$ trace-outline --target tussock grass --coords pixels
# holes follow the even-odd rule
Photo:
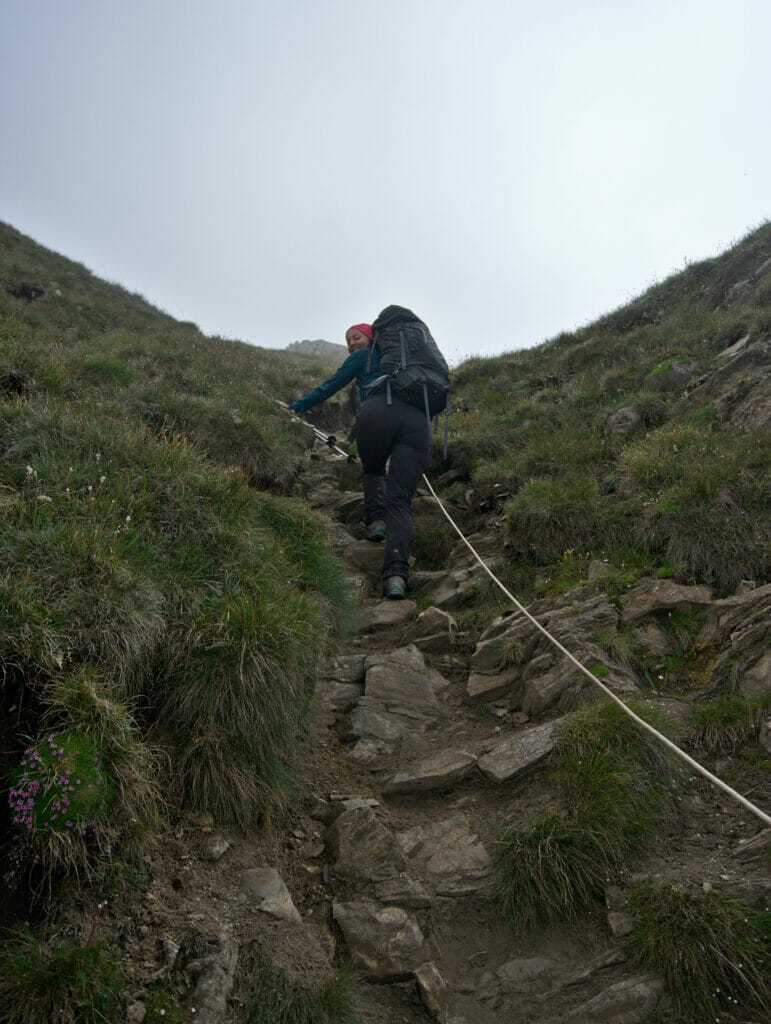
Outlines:
[[[26,929],[21,929],[0,948],[0,1019],[6,1024],[50,1024],[54,1021],[64,1024],[104,1024],[122,1019],[125,1009],[126,997],[118,958],[100,942],[88,943],[83,946],[68,942],[42,944]]]
[[[412,552],[418,566],[433,570],[445,568],[449,563],[449,559],[454,543],[453,535],[442,522],[417,531],[415,535]]]
[[[695,704],[692,712],[693,724],[689,738],[691,744],[695,749],[708,753],[732,753],[749,743],[757,740],[761,724],[771,708],[771,694],[765,693],[753,698],[746,698],[739,695],[723,695],[702,704]]]
[[[361,1019],[355,1008],[355,994],[353,976],[348,971],[338,971],[314,982],[290,978],[285,971],[276,971],[265,957],[259,957],[254,977],[253,996],[245,1017],[246,1024],[357,1024]]]
[[[540,921],[571,920],[601,897],[605,885],[618,874],[627,861],[646,846],[672,802],[672,765],[667,750],[641,729],[611,701],[590,705],[576,714],[560,737],[552,773],[565,804],[565,813],[545,815],[504,831],[495,852],[496,890],[505,914],[520,930]]]
[[[591,551],[614,544],[622,534],[623,520],[619,508],[600,494],[595,479],[577,471],[558,478],[540,477],[527,483],[505,507],[508,542],[520,554],[531,553],[542,560],[555,561],[567,550]]]
[[[631,906],[635,924],[632,940],[643,962],[664,977],[669,996],[681,1021],[720,1020],[725,1012],[735,1019],[738,1012],[769,1012],[771,1005],[769,950],[771,946],[771,915],[750,910],[718,890],[708,892],[684,892],[672,887],[659,887],[647,884],[637,888],[632,895]]]
[[[68,721],[80,733],[92,738],[116,787],[115,803],[111,817],[124,846],[131,836],[139,840],[146,829],[153,825],[164,803],[160,785],[160,773],[166,762],[159,750],[151,748],[143,739],[131,702],[117,699],[91,666],[84,666],[72,674],[57,677],[50,688],[44,722]]]

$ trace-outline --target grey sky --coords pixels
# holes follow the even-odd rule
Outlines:
[[[771,5],[765,0],[508,0],[193,0],[6,0],[0,23],[0,219],[208,332],[276,348],[306,337],[340,341],[349,323],[371,319],[391,301],[411,307],[427,321],[451,361],[531,345],[609,311],[688,261],[712,256],[771,215]]]

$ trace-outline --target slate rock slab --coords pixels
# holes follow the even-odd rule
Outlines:
[[[422,883],[405,875],[399,875],[377,883],[373,889],[378,902],[385,905],[394,905],[414,909],[425,909],[431,906],[432,901],[430,895]]]
[[[570,1012],[564,1020],[570,1024],[641,1024],[646,1021],[657,1005],[663,988],[663,982],[659,979],[647,976],[638,976],[624,980]]]
[[[478,758],[472,754],[458,750],[448,750],[424,759],[398,772],[382,786],[383,795],[430,793],[447,789],[474,773]]]
[[[625,623],[635,623],[648,616],[659,612],[685,608],[696,608],[710,605],[712,601],[712,589],[704,585],[686,586],[668,580],[657,580],[635,588],[620,598],[622,609],[622,618]]]
[[[363,609],[359,612],[358,625],[359,632],[367,632],[375,630],[388,628],[402,624],[408,621],[413,617],[417,607],[415,602],[411,600],[384,600],[374,605]]]
[[[365,655],[342,655],[326,663],[319,674],[320,678],[332,680],[345,684],[363,684],[365,675]]]
[[[431,1016],[438,1020],[443,1019],[449,998],[449,991],[446,983],[435,963],[427,962],[415,971],[415,976],[421,1000]]]
[[[473,595],[476,586],[485,576],[484,571],[478,566],[456,570],[448,574],[444,581],[430,591],[429,596],[434,606],[441,608],[458,608],[467,602]]]
[[[533,728],[516,733],[479,759],[478,765],[481,772],[493,782],[502,783],[510,780],[521,774],[540,762],[553,750],[556,743],[556,730],[557,722],[548,722]]]
[[[365,658],[366,681],[365,691],[369,696],[384,697],[377,687],[384,685],[382,680],[387,677],[392,685],[394,680],[399,680],[402,693],[411,694],[426,685],[434,693],[438,693],[447,687],[448,681],[436,670],[429,666],[420,650],[415,645],[411,644],[384,654],[371,655]]]
[[[416,620],[409,626],[403,635],[403,642],[411,643],[418,639],[430,637],[442,633],[449,641],[457,631],[457,622],[449,612],[435,607],[430,607],[420,614]]]
[[[519,693],[521,700],[522,682],[522,669],[520,665],[516,665],[506,670],[495,674],[485,674],[474,672],[470,673],[466,686],[466,698],[471,703],[494,700],[513,693]]]

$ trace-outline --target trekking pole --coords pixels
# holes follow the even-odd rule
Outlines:
[[[313,430],[315,438],[328,446],[345,458],[349,462],[356,462],[356,456],[341,449],[336,443],[336,437],[333,435],[327,435],[313,425],[304,420],[296,413],[290,410],[286,404],[260,391],[259,393],[270,400],[275,402],[295,419],[305,426]]]

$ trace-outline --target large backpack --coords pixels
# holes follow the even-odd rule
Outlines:
[[[403,401],[425,410],[428,419],[448,408],[450,391],[449,368],[427,326],[408,309],[391,304],[382,311],[372,325],[373,334],[371,349],[379,350],[381,376],[369,386],[374,390],[385,390],[390,404],[392,395]]]

